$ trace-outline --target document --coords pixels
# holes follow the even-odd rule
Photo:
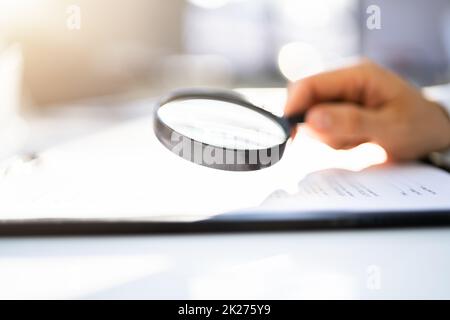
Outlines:
[[[266,199],[259,209],[261,211],[277,212],[282,211],[343,211],[347,212],[400,211],[412,212],[417,211],[450,210],[450,174],[444,171],[425,164],[412,163],[408,164],[387,164],[370,167],[360,171],[353,171],[338,169],[325,170],[310,174],[300,181],[297,190],[293,193],[289,193],[283,190],[278,190]]]

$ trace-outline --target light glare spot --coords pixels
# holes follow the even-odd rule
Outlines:
[[[309,44],[301,42],[293,42],[287,44],[281,48],[278,57],[278,62],[279,68],[283,75],[291,81],[296,81],[320,72],[324,70],[323,60],[319,51]]]

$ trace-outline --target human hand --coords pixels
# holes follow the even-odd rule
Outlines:
[[[436,103],[426,100],[419,91],[398,76],[369,61],[364,61],[354,66],[309,77],[295,83],[290,87],[288,100],[285,107],[285,115],[290,116],[301,113],[306,112],[306,124],[319,139],[336,149],[348,149],[366,142],[373,142],[384,148],[390,160],[406,160],[415,159],[434,151],[439,151],[450,147],[450,119],[441,106]]]

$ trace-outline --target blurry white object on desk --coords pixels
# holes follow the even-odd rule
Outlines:
[[[24,121],[19,115],[20,107],[20,89],[22,70],[22,58],[19,46],[12,46],[0,52],[0,160],[17,152],[25,141],[27,134],[27,127]]]

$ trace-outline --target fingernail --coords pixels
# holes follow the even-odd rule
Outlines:
[[[330,128],[332,124],[332,120],[329,114],[328,114],[324,112],[310,112],[313,114],[310,114],[309,120],[315,128],[320,129],[326,129]]]

